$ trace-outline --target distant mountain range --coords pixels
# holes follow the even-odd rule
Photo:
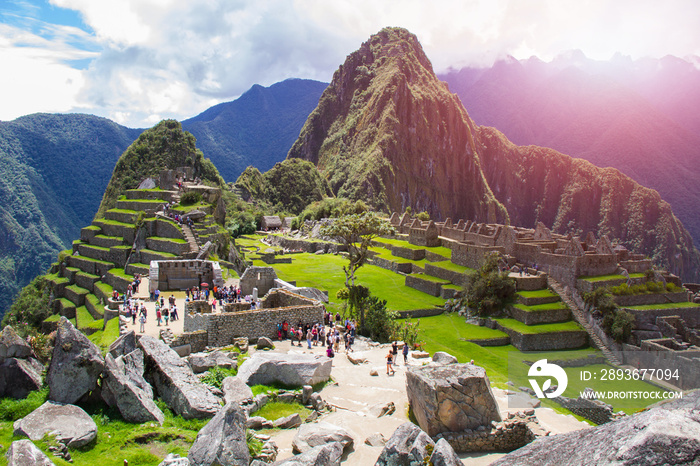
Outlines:
[[[0,319],[18,291],[36,276],[44,272],[56,258],[59,251],[70,248],[72,241],[79,237],[80,228],[90,223],[97,210],[118,158],[143,131],[122,126],[105,118],[81,114],[33,114],[7,122],[0,122]],[[220,104],[181,124],[197,138],[197,147],[214,162],[227,181],[234,181],[249,164],[265,170],[284,159],[308,115],[316,104],[326,84],[315,81],[291,79],[266,87],[255,85],[237,100]]]
[[[695,63],[674,57],[633,61],[619,56],[610,61],[601,62],[586,58],[581,52],[572,52],[547,63],[534,58],[522,61],[511,59],[501,61],[488,68],[466,68],[439,76],[459,97],[476,123],[497,128],[516,144],[549,147],[571,156],[585,159],[600,167],[614,167],[643,185],[657,190],[671,205],[675,213],[692,235],[696,244],[700,244],[700,94],[700,72]]]

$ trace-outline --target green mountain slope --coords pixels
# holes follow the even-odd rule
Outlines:
[[[554,150],[535,146],[517,147],[496,129],[476,126],[458,99],[436,76],[416,37],[404,29],[386,28],[370,38],[340,66],[289,153],[288,158],[302,158],[316,163],[338,196],[363,200],[385,210],[402,211],[409,206],[415,211],[427,210],[434,218],[461,218],[485,222],[508,221],[517,226],[532,227],[540,220],[558,233],[594,231],[598,236],[605,234],[621,241],[636,252],[647,254],[660,264],[687,280],[697,280],[700,264],[700,255],[689,234],[657,192],[643,187],[615,169],[601,169],[585,161],[573,159]]]

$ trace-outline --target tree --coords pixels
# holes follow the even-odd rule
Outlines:
[[[475,310],[476,314],[480,316],[487,316],[503,310],[507,304],[511,303],[516,293],[515,281],[508,276],[508,272],[499,272],[498,263],[499,258],[497,253],[493,253],[487,256],[485,263],[482,266],[476,273],[469,275],[467,282],[464,289],[464,300],[469,307]]]
[[[398,315],[396,312],[387,310],[386,301],[372,295],[367,287],[360,285],[348,287],[348,297],[350,312],[351,316],[359,321],[358,330],[359,334],[370,338],[375,341],[382,342],[389,342],[397,331],[395,321]]]
[[[321,228],[321,234],[332,238],[346,246],[348,254],[349,264],[342,267],[346,277],[345,285],[349,288],[355,285],[355,273],[365,263],[369,256],[368,251],[372,241],[376,238],[393,232],[393,228],[385,220],[381,219],[371,212],[364,212],[360,214],[345,215],[335,219],[332,223]]]

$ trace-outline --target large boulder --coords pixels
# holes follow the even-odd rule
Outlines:
[[[186,419],[199,418],[206,418],[214,416],[220,408],[219,399],[205,386],[199,382],[187,363],[177,355],[177,353],[164,343],[146,334],[139,339],[138,344],[145,354],[145,366],[148,379],[156,390],[160,398],[176,413]]]
[[[273,349],[274,347],[272,340],[266,337],[259,337],[256,343],[256,349],[260,350],[265,349]]]
[[[31,440],[25,439],[13,441],[6,454],[8,462],[8,466],[55,466],[45,453],[38,448]]]
[[[407,422],[398,427],[387,442],[378,459],[375,466],[409,466],[425,464],[425,459],[429,457],[428,446],[434,447],[434,443],[432,439],[416,425],[410,422]]]
[[[128,354],[137,349],[136,336],[135,331],[131,330],[119,336],[109,347],[109,353],[115,358]]]
[[[236,376],[225,377],[222,383],[222,390],[224,394],[224,399],[226,404],[233,402],[239,405],[249,400],[253,400],[253,393],[250,387],[242,380]]]
[[[341,427],[322,421],[314,423],[302,425],[295,436],[292,445],[293,452],[298,453],[303,453],[315,447],[334,442],[340,443],[344,449],[352,448],[353,442],[353,436],[346,430]]]
[[[248,385],[269,385],[277,383],[287,386],[295,386],[312,385],[327,381],[330,377],[332,365],[332,361],[329,357],[303,354],[290,354],[258,352],[244,362],[238,370],[238,376]]]
[[[294,457],[275,462],[272,466],[339,466],[343,451],[343,446],[337,442],[330,443],[318,446]]]
[[[541,438],[501,458],[492,464],[500,466],[528,464],[625,465],[659,465],[663,464],[686,465],[697,465],[700,451],[700,390],[683,393],[683,398],[654,405],[643,412],[595,427]]]
[[[9,397],[17,399],[23,399],[32,391],[38,390],[43,386],[42,375],[44,367],[39,361],[33,358],[20,359],[15,357],[11,357],[4,360],[0,365],[0,397]]]
[[[419,425],[428,435],[433,436],[443,432],[461,432],[468,429],[475,430],[482,426],[490,428],[492,421],[502,421],[484,368],[469,364],[449,364],[447,365],[432,365],[410,368],[406,374],[406,383],[408,400]]]
[[[436,443],[430,458],[430,464],[433,466],[463,466],[464,463],[460,460],[453,448],[448,441],[441,437]]]
[[[48,398],[53,401],[70,404],[74,403],[97,387],[97,381],[104,368],[104,361],[100,349],[85,336],[82,332],[78,331],[68,319],[61,317],[58,325],[52,359],[47,372],[47,382],[49,386],[49,393]]]
[[[189,451],[188,456],[191,465],[196,466],[223,465],[248,465],[250,459],[248,447],[246,441],[246,416],[242,409],[236,403],[228,403],[200,430],[194,443]]]
[[[78,406],[50,401],[49,400],[27,416],[18,420],[14,424],[14,435],[23,435],[28,437],[32,440],[41,440],[45,434],[51,433],[61,443],[72,449],[81,447],[89,443],[97,437],[97,426],[90,416]]]
[[[459,362],[456,357],[448,353],[439,351],[435,352],[432,358],[433,362],[440,364],[451,364]]]
[[[105,368],[103,382],[103,397],[108,404],[116,406],[124,419],[130,422],[140,423],[155,421],[162,425],[164,420],[164,415],[154,402],[152,388],[143,377],[144,369],[143,353],[141,349],[136,349],[127,355],[115,358],[109,353],[105,359]]]
[[[7,358],[28,358],[33,354],[31,346],[22,338],[18,335],[12,327],[8,325],[9,326],[4,327],[0,333],[0,362]]]
[[[229,355],[218,350],[207,353],[196,353],[189,355],[188,360],[190,366],[195,374],[206,372],[209,369],[217,366],[229,369],[237,366],[237,362],[229,357]]]

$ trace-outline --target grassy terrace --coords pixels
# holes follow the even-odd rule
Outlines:
[[[696,303],[688,302],[681,302],[679,303],[668,303],[645,305],[630,306],[626,306],[623,308],[634,310],[642,310],[665,309],[679,309],[696,308],[700,307],[700,304]]]
[[[533,362],[545,358],[552,360],[586,359],[589,355],[600,356],[600,352],[593,348],[588,348],[566,351],[536,352],[521,352],[511,345],[491,347],[482,347],[464,340],[481,338],[488,338],[487,331],[503,333],[465,323],[465,319],[455,314],[443,314],[438,316],[421,318],[419,323],[420,337],[429,352],[445,351],[457,357],[459,362],[466,363],[473,359],[477,365],[484,367],[491,382],[495,386],[505,389],[510,388],[504,383],[511,380],[516,387],[523,386],[529,387],[527,371],[528,367],[523,361]],[[580,381],[580,367],[564,368],[570,378],[564,396],[576,398],[585,386],[600,390],[620,390],[620,382],[594,381]],[[615,411],[621,410],[631,414],[653,403],[654,399],[642,400],[622,400],[611,400]],[[660,392],[665,391],[647,382],[635,381],[625,381],[625,390],[652,392]],[[542,404],[552,408],[559,412],[569,413],[551,400],[542,400]],[[588,365],[584,368],[591,371],[609,366]]]
[[[440,278],[429,275],[423,274],[411,274],[410,276],[434,283],[445,284],[445,285],[450,284],[449,280],[445,280]]]
[[[555,297],[559,296],[548,289],[540,289],[542,290],[526,291],[520,291],[516,293],[524,298],[534,298]]]
[[[111,297],[111,296],[113,292],[113,287],[110,285],[106,283],[99,281],[94,284],[95,288],[99,290],[106,296]]]
[[[318,256],[307,253],[292,254],[292,264],[272,264],[278,277],[286,281],[296,281],[297,286],[309,286],[328,291],[330,303],[327,307],[331,312],[342,311],[342,303],[335,298],[338,290],[344,287],[345,277],[341,267],[347,264],[345,257],[328,254]],[[400,311],[431,308],[444,305],[444,300],[405,286],[405,275],[398,274],[367,263],[358,271],[356,284],[368,286],[373,293],[380,298],[387,300],[387,305],[390,310]],[[252,264],[260,266],[267,266],[264,262],[255,259]]]
[[[151,236],[147,238],[150,239],[160,241],[165,241],[174,243],[183,244],[187,243],[188,242],[184,239],[180,238],[157,237],[155,236]]]
[[[96,223],[100,224],[118,226],[129,227],[133,229],[134,225],[133,223],[129,223],[121,222],[114,220],[100,219],[95,221]]]
[[[382,247],[370,247],[369,250],[376,253],[378,257],[397,263],[410,263],[422,269],[425,267],[425,263],[429,261],[424,259],[417,261],[407,259],[392,255],[390,250]]]
[[[590,282],[596,282],[614,280],[628,280],[625,276],[617,274],[609,274],[611,275],[593,276],[582,276],[578,278]],[[629,278],[640,278],[644,277],[644,273],[631,273]]]
[[[77,294],[88,294],[89,292],[90,291],[86,289],[78,286],[79,285],[74,284],[72,285],[66,286],[66,290],[67,289]]]
[[[103,323],[103,319],[94,319],[85,306],[81,306],[76,309],[76,318],[79,329],[90,328],[94,328],[102,331]]]
[[[522,334],[540,334],[558,332],[580,331],[584,330],[576,322],[572,321],[560,323],[528,325],[514,319],[508,318],[496,318],[495,320],[504,327],[511,329]]]
[[[463,266],[459,265],[447,260],[448,261],[432,262],[427,262],[432,265],[440,268],[454,272],[466,274],[470,274],[475,272],[475,270],[468,267]]]
[[[175,258],[179,257],[175,254],[166,252],[157,251],[149,249],[144,248],[140,251],[144,252],[157,255],[162,257],[165,258]]]
[[[448,261],[451,257],[451,249],[441,246],[435,247],[431,247],[417,246],[409,243],[405,240],[398,239],[392,238],[376,238],[374,242],[383,244],[389,246],[397,246],[402,247],[407,249],[418,250],[424,250],[432,252],[436,254],[444,256]]]
[[[568,309],[565,303],[560,302],[551,303],[538,305],[529,306],[521,304],[514,304],[513,307],[514,307],[527,312],[534,312],[552,310],[559,310]]]

